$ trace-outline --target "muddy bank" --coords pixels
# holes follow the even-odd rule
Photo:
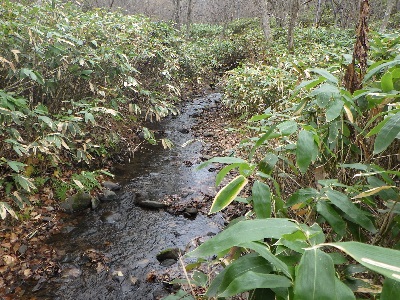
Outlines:
[[[152,146],[144,143],[133,159],[125,164],[116,166],[113,171],[117,175],[115,181],[120,182],[123,188],[118,193],[118,199],[101,205],[96,211],[86,212],[79,216],[64,219],[63,232],[52,237],[49,242],[60,258],[59,270],[55,277],[44,279],[27,290],[24,299],[108,299],[158,299],[167,293],[162,282],[181,275],[179,264],[173,261],[161,265],[155,256],[163,250],[169,248],[179,248],[183,252],[201,240],[218,233],[223,226],[224,220],[221,215],[207,216],[201,213],[207,211],[215,194],[214,181],[215,169],[210,168],[197,171],[196,166],[202,161],[208,158],[201,154],[204,146],[210,147],[212,140],[218,138],[215,133],[198,130],[199,120],[205,108],[217,111],[221,95],[213,94],[206,97],[196,99],[182,108],[182,114],[167,119],[151,128],[157,132],[159,138],[168,138],[176,145],[170,150],[163,149],[162,145]],[[137,201],[148,201],[163,202],[170,206],[166,209],[147,209],[139,206]]]

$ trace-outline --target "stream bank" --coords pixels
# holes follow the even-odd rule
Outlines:
[[[42,281],[27,289],[23,299],[159,299],[169,293],[162,282],[183,274],[177,261],[162,265],[156,257],[163,249],[177,248],[184,252],[190,249],[198,242],[218,233],[224,225],[225,221],[222,215],[205,216],[216,192],[214,185],[215,168],[206,168],[199,171],[195,168],[200,162],[218,154],[219,149],[214,147],[220,140],[219,134],[223,134],[224,128],[211,128],[212,124],[208,124],[210,130],[206,131],[208,122],[200,121],[205,110],[216,118],[220,118],[220,93],[197,98],[183,107],[180,115],[169,117],[158,124],[150,124],[159,137],[171,139],[175,146],[170,150],[164,150],[162,145],[152,146],[144,143],[131,161],[121,165],[116,165],[112,171],[116,176],[115,181],[122,185],[122,190],[118,194],[118,200],[103,203],[99,209],[76,216],[65,218],[62,232],[52,237],[48,242],[56,251],[60,258],[58,275]],[[137,203],[143,200],[161,202],[169,205],[168,209],[155,210],[138,207]]]

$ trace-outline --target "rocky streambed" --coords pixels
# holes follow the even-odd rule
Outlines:
[[[122,187],[117,193],[116,199],[104,202],[95,210],[65,218],[63,231],[49,240],[61,258],[59,265],[60,273],[56,276],[37,283],[28,290],[24,299],[139,299],[159,299],[169,293],[164,282],[183,273],[177,259],[179,252],[183,253],[192,248],[195,243],[219,232],[223,226],[224,221],[221,215],[208,216],[205,214],[215,193],[213,168],[196,170],[196,166],[202,161],[209,158],[200,155],[205,142],[203,138],[213,137],[213,133],[207,131],[202,135],[194,135],[192,129],[196,127],[204,109],[217,108],[221,94],[211,94],[205,97],[199,97],[183,107],[180,115],[170,117],[159,123],[148,126],[157,133],[158,138],[168,138],[175,144],[171,150],[165,150],[161,144],[154,146],[144,143],[141,148],[129,162],[115,166],[113,173],[117,175],[115,179]]]

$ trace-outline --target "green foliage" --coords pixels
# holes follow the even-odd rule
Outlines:
[[[271,106],[248,120],[249,137],[241,142],[240,147],[248,156],[247,160],[233,157],[211,159],[200,166],[215,162],[228,164],[219,173],[216,180],[218,185],[234,169],[239,175],[222,188],[212,204],[222,209],[240,194],[247,177],[252,184],[250,201],[253,211],[246,214],[247,218],[232,225],[188,254],[189,257],[209,258],[215,254],[218,259],[228,254],[232,261],[214,278],[207,292],[208,296],[224,298],[247,291],[254,297],[269,297],[273,299],[355,299],[363,286],[356,273],[349,279],[348,270],[356,267],[354,261],[364,266],[364,281],[382,285],[381,299],[394,299],[399,293],[400,271],[399,250],[400,215],[398,178],[400,174],[396,160],[383,158],[397,156],[400,133],[398,97],[400,92],[398,58],[390,53],[400,42],[398,34],[384,37],[384,41],[373,50],[376,58],[385,58],[371,63],[364,80],[363,89],[350,93],[341,86],[340,65],[333,65],[326,69],[317,66],[303,72],[315,76],[299,84],[287,98],[284,108]],[[257,91],[259,81],[251,79],[246,91]],[[341,251],[353,259],[348,260],[336,251]],[[240,110],[243,103],[232,104]],[[296,190],[295,185],[304,187]],[[217,263],[212,258],[210,264]],[[373,273],[381,274],[381,279]],[[233,84],[227,87],[234,89]]]

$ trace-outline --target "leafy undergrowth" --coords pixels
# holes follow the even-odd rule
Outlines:
[[[215,183],[222,186],[212,203],[210,214],[231,207],[244,208],[243,215],[230,223],[227,228],[185,255],[191,258],[198,258],[198,262],[185,267],[192,272],[185,282],[206,289],[206,293],[196,294],[188,287],[164,299],[229,299],[239,295],[247,299],[357,299],[398,299],[400,295],[400,249],[399,186],[400,166],[398,158],[400,131],[399,113],[400,73],[400,34],[396,32],[391,34],[372,34],[367,69],[359,69],[349,55],[341,56],[342,46],[333,57],[343,59],[323,60],[304,62],[309,67],[294,71],[293,63],[287,70],[279,65],[274,66],[249,63],[229,72],[225,82],[227,91],[225,103],[243,121],[238,130],[248,133],[238,146],[221,157],[214,157],[199,167],[209,167],[214,163],[222,164]],[[353,92],[349,91],[349,79],[354,69],[362,77]],[[362,52],[356,48],[355,54]]]

